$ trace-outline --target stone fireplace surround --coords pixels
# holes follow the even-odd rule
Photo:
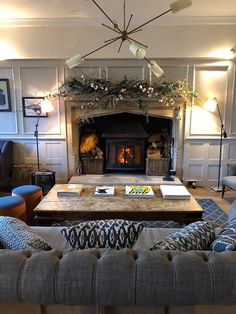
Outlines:
[[[172,154],[172,168],[176,170],[176,174],[178,177],[182,177],[183,141],[183,129],[184,122],[183,107],[180,111],[181,120],[176,119],[176,112],[168,107],[164,106],[157,102],[149,101],[148,104],[149,112],[149,116],[154,117],[168,119],[172,119],[172,133],[171,137],[174,138],[174,148]],[[71,101],[66,101],[66,115],[67,137],[68,165],[68,176],[69,178],[74,175],[81,175],[78,173],[79,155],[79,121],[81,117],[83,117],[85,111],[80,108],[83,103],[82,99],[80,106],[76,103]],[[115,108],[102,109],[98,107],[85,113],[88,117],[92,118],[109,115],[124,113],[135,114],[137,115],[142,114],[137,103],[129,101],[123,101],[118,103]]]

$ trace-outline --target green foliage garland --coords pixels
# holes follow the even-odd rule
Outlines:
[[[68,77],[65,81],[59,88],[57,95],[70,98],[74,100],[78,99],[78,104],[80,104],[79,95],[90,95],[89,99],[85,104],[81,105],[81,109],[93,109],[99,103],[104,108],[115,107],[118,102],[124,100],[135,101],[139,103],[139,108],[146,117],[148,116],[148,108],[145,103],[145,99],[148,99],[159,102],[157,104],[167,106],[174,110],[179,108],[179,103],[187,100],[193,97],[197,97],[197,93],[192,89],[187,86],[186,82],[179,80],[175,82],[171,81],[165,81],[152,84],[146,81],[136,81],[125,77],[122,81],[116,82],[112,82],[97,78],[95,79],[83,76],[79,77]]]

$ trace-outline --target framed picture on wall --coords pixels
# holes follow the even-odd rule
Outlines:
[[[0,112],[5,111],[5,112],[10,111],[11,111],[11,107],[10,92],[9,79],[0,79]]]
[[[25,117],[38,117],[40,110],[39,111],[41,102],[44,100],[44,97],[22,97],[23,109],[24,118]],[[41,112],[40,117],[47,117],[47,113]]]

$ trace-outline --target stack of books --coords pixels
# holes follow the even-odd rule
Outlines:
[[[64,184],[57,192],[57,196],[61,196],[70,197],[79,196],[83,188],[83,185],[81,184]]]
[[[189,200],[191,196],[191,195],[188,191],[185,186],[181,185],[160,185],[160,189],[163,197],[165,199],[178,199]]]

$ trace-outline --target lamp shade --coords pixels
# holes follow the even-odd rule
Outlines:
[[[181,10],[186,8],[192,5],[192,1],[190,0],[180,0],[176,1],[170,4],[170,8],[171,8],[173,14],[179,12],[177,11],[181,11]]]
[[[148,66],[152,72],[155,76],[160,77],[162,74],[163,76],[164,71],[161,68],[155,61],[151,60],[149,64],[148,62]]]
[[[209,99],[203,104],[203,108],[211,112],[215,112],[217,107],[217,102],[216,98],[212,98],[214,99]]]
[[[137,59],[141,59],[145,58],[146,54],[146,53],[145,49],[141,48],[137,43],[133,42],[130,46],[129,48],[132,53]]]
[[[46,113],[53,111],[54,108],[53,107],[51,103],[48,99],[44,99],[40,104],[41,110],[41,112]]]
[[[66,62],[65,62],[69,69],[70,67],[70,69],[84,62],[84,59],[80,56],[82,55],[78,54],[76,55],[71,58],[66,60]]]

